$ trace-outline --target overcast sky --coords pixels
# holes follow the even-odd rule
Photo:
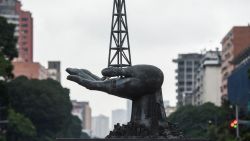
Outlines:
[[[175,71],[176,65],[171,61],[181,53],[200,52],[204,49],[214,49],[217,47],[221,48],[220,42],[224,35],[235,25],[242,25],[246,26],[250,21],[250,0],[127,0],[128,23],[131,46],[132,60],[133,64],[152,64],[162,69],[165,75],[165,80],[163,86],[163,94],[164,100],[170,100],[171,105],[176,105],[176,100]],[[68,67],[81,68],[88,69],[94,73],[100,75],[100,71],[107,66],[108,58],[108,54],[113,0],[21,0],[23,4],[23,9],[31,11],[34,19],[34,59],[47,67],[47,60],[60,60],[62,64],[62,84],[71,90],[71,99],[89,101],[92,108],[93,115],[104,114],[110,116],[113,109],[121,108],[125,108],[125,100],[99,92],[86,90],[86,89],[66,80],[67,75],[64,70]]]

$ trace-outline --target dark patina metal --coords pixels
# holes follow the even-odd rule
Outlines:
[[[163,103],[161,86],[163,85],[164,76],[161,70],[154,66],[148,65],[136,65],[125,68],[121,68],[113,67],[107,68],[102,71],[102,75],[111,79],[104,80],[88,71],[83,69],[74,69],[68,68],[67,71],[70,74],[67,79],[73,81],[91,90],[96,90],[105,92],[118,97],[129,99],[133,101],[132,110],[131,121],[126,125],[116,125],[113,132],[111,131],[107,138],[169,138],[179,138],[183,136],[177,129],[174,124],[169,123],[166,116]]]

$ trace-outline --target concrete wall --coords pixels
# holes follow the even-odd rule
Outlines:
[[[221,71],[220,66],[207,66],[205,69],[203,82],[204,88],[204,92],[202,96],[202,99],[203,103],[210,102],[214,103],[215,105],[220,106],[221,104],[221,94],[220,90],[221,82]]]

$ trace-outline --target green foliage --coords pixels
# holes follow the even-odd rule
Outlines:
[[[17,41],[16,37],[14,37],[15,29],[15,25],[13,24],[8,24],[6,19],[2,17],[0,17],[0,30],[1,28],[0,33],[0,51],[6,56],[8,60],[12,60],[15,57],[17,57],[16,43]]]
[[[17,113],[13,110],[9,110],[9,115],[8,122],[9,120],[7,136],[8,141],[32,141],[34,138],[36,134],[36,129],[32,122],[27,118],[21,114]]]
[[[235,118],[235,114],[234,107],[230,106],[230,103],[227,101],[223,101],[223,103],[221,107],[217,107],[211,103],[207,103],[203,105],[199,106],[190,106],[192,105],[182,107],[177,110],[176,112],[171,115],[170,114],[169,120],[172,122],[176,123],[183,132],[186,137],[195,138],[204,138],[209,139],[212,141],[236,141],[236,129],[232,128],[229,127],[231,121]],[[250,127],[248,126],[240,125],[240,129],[241,141],[248,141],[250,140],[250,136],[249,131]],[[242,116],[240,113],[240,119],[245,120],[250,120],[250,115],[246,115]]]
[[[12,78],[13,77],[12,72],[13,66],[12,68],[11,61],[11,60],[19,54],[17,54],[16,43],[17,41],[15,37],[14,36],[15,29],[15,25],[11,24],[8,24],[5,18],[1,17],[0,18],[0,55],[0,78],[1,76],[4,77],[6,79]]]
[[[82,134],[81,129],[82,131],[81,121],[78,117],[74,116],[71,116],[71,117],[67,124],[65,125],[68,126],[63,129],[65,130],[63,130],[59,133],[57,135],[58,138],[64,138],[62,137],[70,138],[74,138],[78,137],[79,138]]]
[[[10,61],[5,59],[5,55],[1,52],[0,53],[0,76],[1,76],[5,78],[7,77],[12,78],[13,76],[11,72],[12,72],[13,68],[13,67]]]
[[[6,140],[5,136],[1,135],[0,136],[0,141],[6,141]]]
[[[7,118],[7,112],[8,114],[7,110],[8,102],[8,97],[6,93],[6,83],[2,81],[0,81],[0,104],[1,110],[0,108],[0,113],[1,117],[0,115],[0,120],[6,120]]]
[[[201,106],[190,106],[192,105],[182,107],[178,109],[175,113],[172,114],[169,118],[170,121],[177,124],[187,137],[194,137],[196,138],[207,137],[208,127],[211,125],[217,125],[221,123],[226,120],[226,111],[218,107],[211,103],[207,103]]]
[[[8,92],[10,99],[10,104],[13,109],[19,113],[23,114],[25,117],[29,118],[36,128],[37,130],[37,141],[48,141],[53,140],[58,136],[62,137],[66,137],[68,136],[77,138],[81,135],[77,133],[81,131],[79,127],[79,121],[74,118],[71,114],[72,106],[69,96],[69,90],[62,87],[61,84],[53,80],[29,80],[24,77],[20,77],[8,83]]]

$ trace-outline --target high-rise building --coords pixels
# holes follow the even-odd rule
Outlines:
[[[198,68],[200,65],[200,61],[202,57],[202,54],[192,53],[189,54],[180,54],[177,59],[174,59],[173,62],[177,63],[178,67],[176,71],[177,75],[176,77],[177,81],[176,85],[177,87],[177,91],[176,89],[177,95],[177,101],[178,99],[177,107],[182,106],[186,103],[191,103],[189,102],[185,102],[190,100],[188,95],[193,91],[195,84],[195,73]],[[186,96],[186,100],[185,99]]]
[[[109,118],[103,115],[98,115],[100,116],[93,117],[92,120],[92,136],[95,137],[100,138],[104,138],[108,135],[109,131]]]
[[[222,79],[221,88],[222,98],[227,99],[228,88],[227,83],[228,75],[229,77],[231,73],[234,69],[234,65],[230,62],[245,49],[250,45],[250,26],[234,26],[229,32],[223,39],[221,42],[222,46],[222,62],[221,73]]]
[[[126,106],[127,108],[127,121],[128,123],[131,119],[132,109],[132,101],[131,100],[127,100]]]
[[[221,77],[221,52],[217,50],[218,51],[210,51],[206,52],[201,60],[201,64],[196,73],[195,83],[195,87],[192,94],[192,104],[195,105],[201,105],[207,102],[209,102],[213,103],[218,106],[222,105],[221,104],[221,95],[220,91]]]
[[[91,132],[91,126],[92,122],[91,119],[92,121],[91,114],[91,107],[89,106],[89,102],[84,102],[72,101],[73,108],[72,110],[72,114],[78,117],[82,122],[82,127],[83,131],[89,134],[90,136]]]
[[[16,11],[19,16],[18,33],[18,58],[14,60],[17,61],[22,62],[26,62],[30,63],[33,62],[33,19],[31,14],[29,11],[25,11],[21,9],[21,2],[17,1],[16,4]]]
[[[246,113],[246,116],[250,111],[250,93],[249,95],[250,89],[250,44],[249,47],[242,52],[233,59],[232,64],[234,64],[235,68],[231,74],[228,79],[228,96],[230,103],[234,105],[238,105],[240,108],[240,112],[242,113]]]
[[[60,61],[49,61],[48,64],[48,77],[59,82],[61,82],[61,73],[60,68],[61,70]]]
[[[125,124],[126,124],[127,120],[127,111],[123,109],[116,109],[118,110],[113,110],[112,113],[112,129],[114,128],[114,124],[115,126],[118,122],[120,125]]]

